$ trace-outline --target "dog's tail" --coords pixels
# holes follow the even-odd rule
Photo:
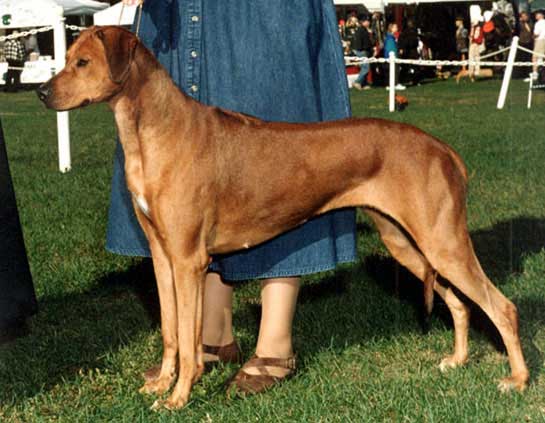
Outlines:
[[[434,286],[436,281],[437,275],[437,271],[430,269],[424,281],[423,280],[424,286],[424,299],[425,309],[427,316],[430,316],[433,308],[434,296]]]

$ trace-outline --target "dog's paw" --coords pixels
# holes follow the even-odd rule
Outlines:
[[[159,378],[146,382],[139,390],[140,393],[145,394],[156,394],[160,395],[166,392],[170,389],[173,379],[174,378]]]
[[[516,390],[520,392],[524,391],[527,386],[527,377],[516,377],[513,376],[502,379],[499,383],[498,386],[499,391],[503,393],[507,393]]]
[[[464,365],[467,361],[467,358],[459,358],[454,355],[451,355],[447,356],[440,362],[439,367],[440,371],[444,373],[451,369]]]
[[[179,409],[183,407],[187,404],[188,400],[189,399],[181,397],[177,398],[173,398],[172,396],[165,400],[156,400],[153,404],[150,409],[157,412],[164,409],[169,410],[175,410]]]

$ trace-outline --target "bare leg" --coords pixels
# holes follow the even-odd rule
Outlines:
[[[300,284],[300,278],[296,277],[286,278],[266,279],[261,282],[262,312],[259,334],[256,350],[257,357],[288,358],[293,356],[292,335],[292,326]],[[273,376],[282,377],[287,375],[290,371],[282,368],[270,366],[266,366],[267,371]],[[246,367],[245,372],[249,374],[261,374],[257,367]]]
[[[223,346],[232,343],[234,339],[232,324],[232,308],[233,288],[229,285],[223,283],[218,273],[207,273],[204,294],[203,325],[203,343],[207,345],[216,346]],[[204,361],[210,361],[217,360],[217,356],[213,355],[205,354]]]

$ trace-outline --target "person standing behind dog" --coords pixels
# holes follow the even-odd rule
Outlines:
[[[532,79],[537,80],[538,78],[538,70],[539,64],[544,62],[543,54],[545,54],[545,25],[544,12],[540,10],[536,12],[535,17],[536,21],[534,27],[534,44],[533,55],[532,59],[533,65]]]
[[[529,50],[533,50],[534,46],[533,26],[530,20],[529,14],[525,11],[522,11],[519,16],[519,45]],[[516,61],[523,62],[528,62],[532,60],[532,54],[528,52],[520,50],[517,50]],[[524,67],[514,67],[513,72],[515,77],[522,78],[528,76],[528,70]],[[529,82],[529,78],[524,82]]]
[[[420,58],[418,50],[419,44],[419,36],[413,20],[407,20],[407,26],[401,33],[398,40],[399,56],[404,59],[409,59],[416,60]],[[418,85],[421,79],[419,66],[409,65],[404,67],[405,71],[405,75],[409,75],[412,85]]]
[[[387,31],[384,42],[384,58],[389,59],[390,53],[394,53],[394,57],[398,58],[398,49],[397,40],[395,36],[398,30],[398,27],[396,23],[389,23],[387,29]],[[395,90],[404,90],[407,88],[399,83],[399,68],[398,64],[395,68],[395,84],[396,82]],[[384,67],[384,76],[387,90],[389,88],[388,82],[389,68],[389,64],[385,62]]]
[[[334,6],[332,0],[255,0],[244,2],[237,0],[207,1],[197,0],[150,0],[144,2],[139,38],[157,57],[181,90],[191,97],[204,103],[252,115],[271,121],[310,122],[345,118],[351,115],[346,79],[340,77],[345,71]],[[344,210],[326,214],[257,247],[227,256],[215,257],[206,279],[203,309],[203,341],[206,361],[238,361],[240,353],[233,335],[232,320],[232,285],[225,284],[224,280],[235,281],[253,279],[261,279],[262,313],[255,355],[240,370],[230,385],[231,389],[246,393],[262,392],[289,376],[296,370],[292,342],[292,325],[299,288],[299,276],[334,268],[337,263],[349,262],[355,259],[355,214],[353,210]],[[118,142],[114,166],[106,248],[112,252],[124,255],[151,256],[146,239],[135,218],[131,198],[125,183],[123,152]],[[155,367],[146,372],[146,379],[153,378],[158,372]],[[264,367],[258,358],[268,358]],[[255,21],[260,22],[259,31],[255,27]],[[128,5],[136,0],[123,0]]]
[[[464,22],[462,17],[457,17],[455,22],[456,28],[455,36],[456,44],[456,48],[458,56],[458,60],[459,59],[463,61],[466,59],[468,52],[468,30],[464,26]]]
[[[469,52],[469,62],[468,70],[469,76],[471,81],[474,82],[475,75],[479,75],[480,71],[480,65],[472,62],[480,62],[480,54],[483,47],[484,38],[481,26],[479,22],[474,22],[471,28],[469,37],[470,41]]]
[[[370,30],[369,32],[370,22],[369,17],[365,16],[361,21],[355,32],[352,42],[352,50],[355,55],[362,58],[366,58],[371,57],[373,50],[373,43],[371,37]],[[365,62],[361,64],[361,65],[359,74],[352,86],[358,90],[369,89],[370,87],[367,83],[366,78],[369,71],[369,63]]]
[[[24,62],[26,51],[23,42],[18,38],[6,40],[4,46],[4,55],[8,65],[8,73],[7,71],[5,90],[7,92],[17,92],[20,87],[20,76],[23,70],[15,68],[21,68],[24,66]],[[17,35],[18,31],[14,30],[12,35]]]

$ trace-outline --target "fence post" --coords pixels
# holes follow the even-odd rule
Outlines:
[[[507,65],[504,74],[501,88],[497,104],[497,109],[503,109],[505,102],[508,89],[511,78],[514,63],[518,46],[519,37],[514,35],[511,45],[508,57]]]
[[[59,165],[59,170],[63,173],[68,172],[71,167],[69,120],[68,112],[57,112],[57,129],[58,143]],[[54,39],[55,74],[59,72],[65,67],[66,43],[66,38],[63,8],[59,6],[58,11],[58,15],[53,25]]]
[[[389,112],[395,112],[395,67],[396,65],[395,60],[395,56],[394,52],[390,52],[389,55]]]

